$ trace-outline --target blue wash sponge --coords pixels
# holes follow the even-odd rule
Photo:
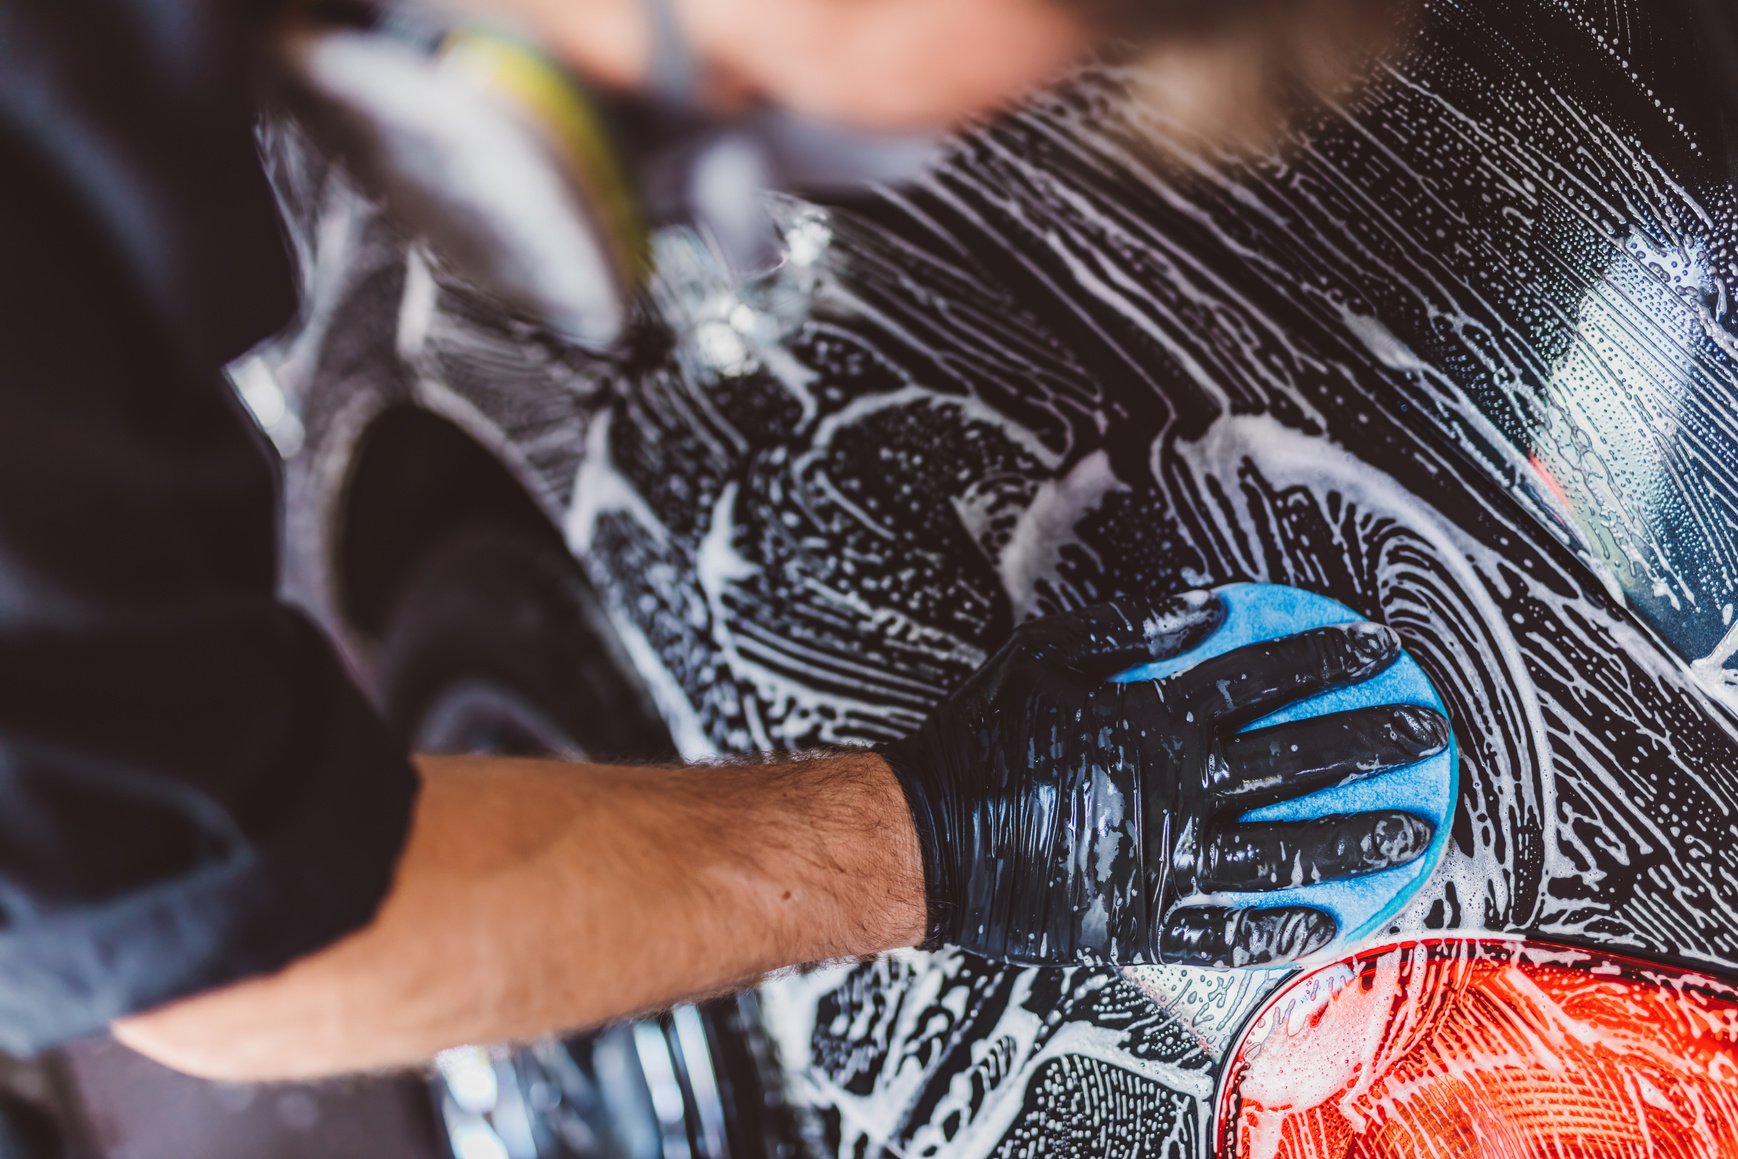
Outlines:
[[[1434,823],[1434,837],[1425,854],[1409,864],[1359,877],[1259,893],[1221,894],[1211,899],[1219,904],[1269,906],[1305,905],[1329,912],[1340,926],[1335,947],[1376,931],[1404,907],[1438,864],[1448,842],[1458,787],[1458,748],[1452,737],[1447,748],[1435,756],[1354,782],[1246,812],[1243,821],[1298,821],[1339,814],[1381,810],[1404,810]],[[1221,628],[1197,648],[1171,659],[1135,668],[1115,678],[1119,682],[1165,678],[1245,645],[1282,638],[1310,629],[1363,621],[1363,617],[1333,599],[1289,586],[1246,583],[1216,589],[1227,615]],[[1442,699],[1418,663],[1404,651],[1390,667],[1366,682],[1299,701],[1246,727],[1246,731],[1295,720],[1384,704],[1415,704],[1448,714]]]

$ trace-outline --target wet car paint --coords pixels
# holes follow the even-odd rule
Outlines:
[[[615,365],[581,359],[454,284],[315,169],[282,171],[290,202],[309,206],[310,324],[278,360],[286,378],[318,382],[310,423],[326,432],[300,485],[314,490],[371,413],[394,400],[436,408],[493,446],[563,525],[687,756],[882,740],[906,731],[1025,617],[1112,596],[1254,580],[1318,590],[1396,628],[1447,700],[1462,744],[1462,796],[1445,862],[1384,937],[1451,931],[1540,937],[1738,974],[1738,725],[1733,724],[1738,588],[1738,344],[1730,312],[1737,228],[1729,165],[1698,42],[1674,3],[1434,2],[1418,43],[1357,102],[1300,126],[1281,158],[1238,162],[1127,122],[1117,74],[1093,72],[959,142],[934,178],[863,208],[790,219],[826,244],[800,272],[802,311],[770,330],[703,277],[665,292],[677,335]],[[1209,1154],[1217,1073],[1239,1029],[1279,979],[1167,969],[1033,973],[944,954],[907,954],[770,982],[761,996],[816,1154]]]

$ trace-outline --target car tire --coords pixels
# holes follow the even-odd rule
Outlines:
[[[674,747],[643,683],[637,678],[607,626],[599,601],[554,533],[542,538],[516,529],[474,525],[454,530],[424,555],[395,602],[377,655],[375,688],[386,718],[398,738],[420,751],[482,751],[528,756],[553,750],[590,758],[641,762],[670,758]],[[469,706],[486,716],[498,709],[498,736],[480,721],[453,718]]]

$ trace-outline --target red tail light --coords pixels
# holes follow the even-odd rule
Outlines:
[[[1221,1155],[1256,1159],[1738,1159],[1738,989],[1712,979],[1585,952],[1522,943],[1431,941],[1373,951],[1304,976],[1285,987],[1249,1028],[1228,1070],[1220,1101]]]

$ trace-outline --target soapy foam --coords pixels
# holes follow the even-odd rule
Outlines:
[[[1163,170],[1118,108],[1118,75],[1099,71],[966,140],[931,181],[888,198],[869,224],[840,216],[809,319],[772,372],[727,373],[698,364],[582,368],[477,323],[461,294],[414,302],[416,377],[471,401],[445,411],[498,432],[569,507],[569,535],[690,755],[890,738],[909,729],[1023,617],[1116,595],[1251,580],[1321,591],[1397,629],[1448,705],[1463,744],[1462,796],[1444,862],[1391,928],[1553,935],[1738,968],[1738,855],[1731,608],[1738,600],[1738,376],[1728,313],[1734,261],[1732,193],[1699,179],[1693,107],[1652,94],[1672,77],[1638,56],[1655,38],[1635,5],[1536,0],[1518,7],[1436,3],[1425,43],[1359,103],[1304,127],[1285,161],[1235,162],[1177,142]],[[764,994],[814,1150],[874,1154],[1204,1154],[1212,1108],[1200,1094],[1230,1031],[1270,983],[1183,970],[1005,972],[949,954],[909,955],[770,984]]]

